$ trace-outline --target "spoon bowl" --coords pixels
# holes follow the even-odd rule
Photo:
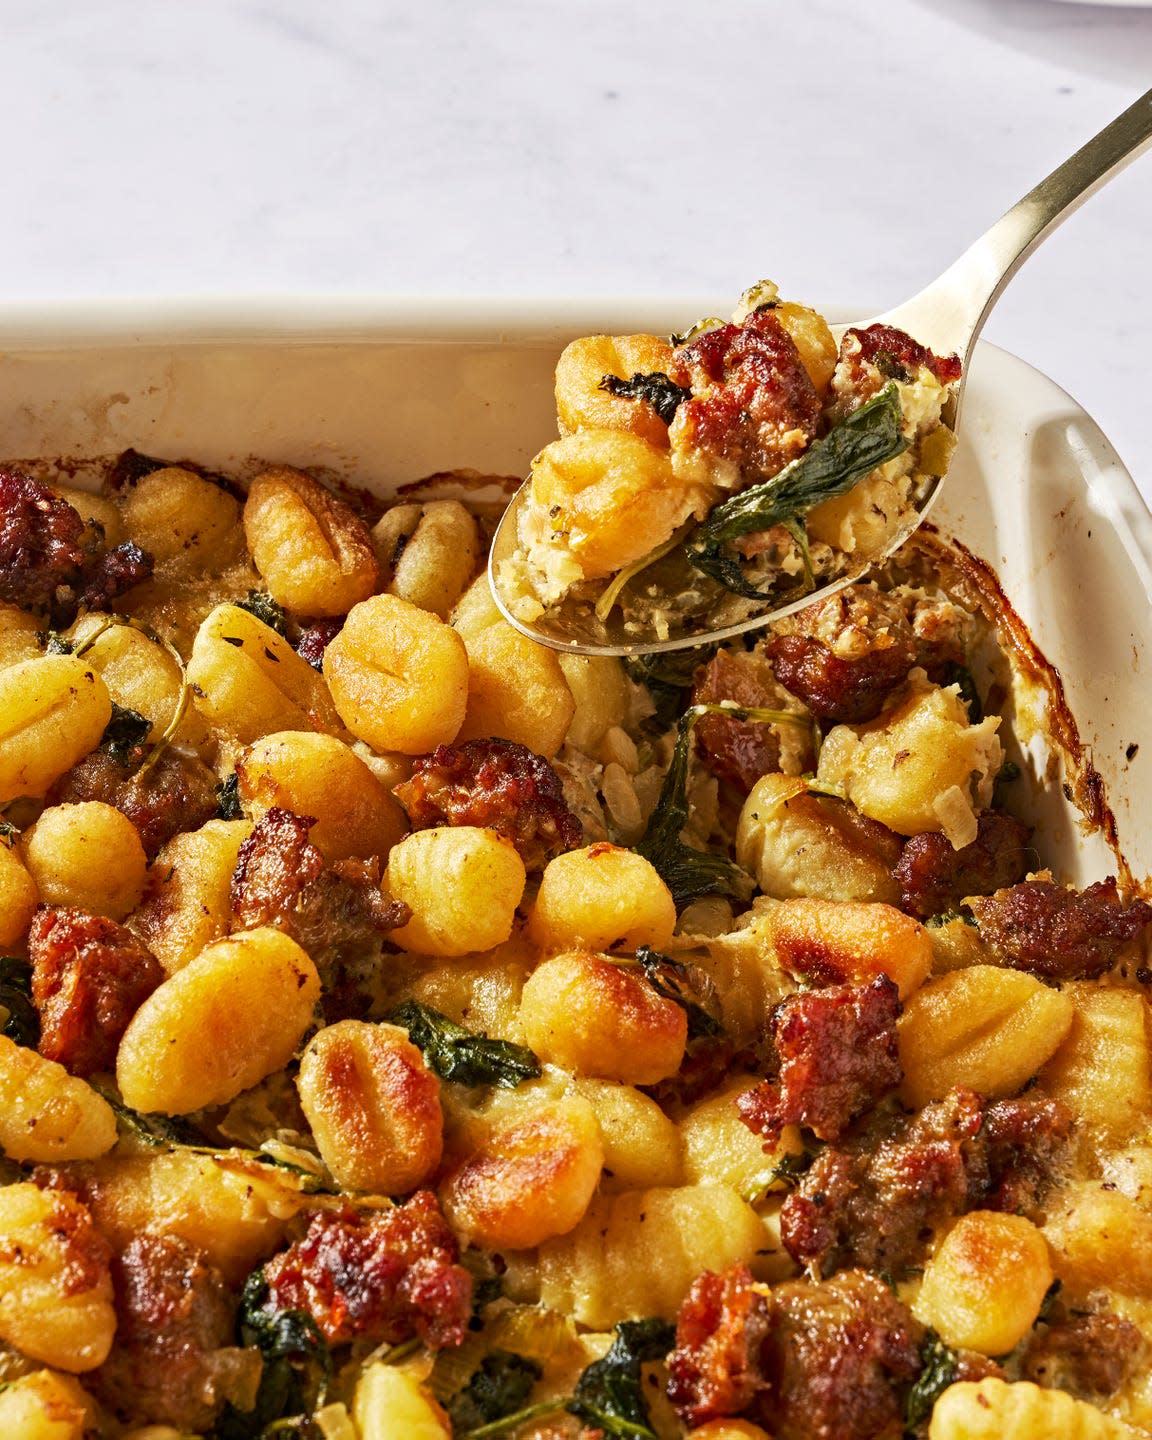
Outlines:
[[[530,623],[516,614],[516,600],[504,578],[520,549],[520,517],[531,492],[531,479],[513,496],[494,537],[489,556],[489,580],[497,606],[514,628],[545,645],[576,654],[622,656],[662,652],[725,641],[786,616],[854,582],[903,544],[929,513],[943,482],[943,476],[925,475],[913,490],[902,522],[886,538],[884,552],[836,569],[835,576],[814,587],[803,580],[758,601],[738,596],[693,568],[681,543],[695,526],[690,522],[643,568],[641,581],[633,580],[627,612],[576,596],[566,597]],[[1015,204],[930,285],[900,305],[858,325],[832,328],[838,342],[847,329],[882,324],[903,331],[939,355],[957,355],[962,363],[961,378],[941,418],[950,429],[957,430],[971,354],[989,312],[1017,270],[1043,239],[1098,189],[1152,145],[1152,94],[1149,90]]]

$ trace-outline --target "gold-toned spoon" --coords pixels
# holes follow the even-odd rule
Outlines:
[[[783,595],[778,591],[760,603],[720,594],[707,608],[683,598],[695,581],[681,544],[673,544],[644,571],[644,589],[657,603],[605,610],[590,603],[563,600],[529,623],[515,614],[516,601],[505,579],[520,548],[518,522],[533,483],[528,480],[511,501],[494,537],[489,560],[489,577],[496,603],[515,628],[546,645],[573,653],[629,655],[673,650],[727,639],[766,624],[852,582],[902,544],[927,515],[943,479],[929,476],[912,501],[905,523],[889,538],[884,553],[836,573],[835,579],[814,588],[801,582]],[[1152,93],[1151,89],[1023,197],[931,284],[907,302],[859,325],[885,324],[903,331],[939,355],[958,355],[963,361],[962,377],[946,419],[956,429],[971,352],[991,308],[1015,273],[1040,242],[1087,198],[1152,144]]]

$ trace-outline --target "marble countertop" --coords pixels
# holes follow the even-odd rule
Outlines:
[[[802,7],[763,0],[665,0],[659,7],[602,0],[329,0],[202,0],[198,3],[64,0],[43,8],[0,0],[5,66],[0,113],[6,156],[0,247],[0,305],[81,297],[328,294],[736,296],[749,282],[770,275],[789,296],[874,313],[915,292],[1044,174],[1141,93],[1152,75],[1152,8],[1036,0],[885,0],[808,0]],[[1047,372],[1096,417],[1152,501],[1152,445],[1145,394],[1152,302],[1147,280],[1152,241],[1152,155],[1106,186],[1029,260],[991,317],[985,336]]]

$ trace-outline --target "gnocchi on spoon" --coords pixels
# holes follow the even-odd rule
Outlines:
[[[820,594],[849,584],[894,551],[924,519],[949,468],[969,357],[990,307],[1032,249],[1084,199],[1152,143],[1151,90],[1025,196],[930,286],[904,305],[863,324],[834,329],[812,308],[783,300],[767,280],[748,290],[730,321],[710,318],[667,340],[647,335],[586,337],[567,346],[557,366],[556,395],[561,435],[535,457],[530,477],[507,508],[490,550],[489,575],[496,602],[513,626],[547,645],[577,653],[635,654],[672,650],[730,638],[812,603]]]

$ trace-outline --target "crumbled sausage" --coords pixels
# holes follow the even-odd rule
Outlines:
[[[677,1314],[676,1345],[668,1358],[668,1396],[680,1417],[693,1429],[712,1420],[742,1414],[767,1384],[761,1369],[760,1350],[770,1324],[771,1302],[764,1288],[757,1286],[747,1268],[738,1264],[722,1273],[705,1272],[695,1280]]]
[[[191,1244],[174,1236],[143,1234],[136,1236],[111,1264],[117,1319],[115,1342],[109,1358],[92,1377],[94,1390],[122,1421],[170,1425],[182,1431],[201,1432],[212,1424],[225,1397],[217,1389],[215,1358],[233,1343],[236,1300],[218,1273]]]
[[[124,542],[96,558],[88,567],[79,588],[77,599],[79,605],[91,610],[103,610],[132,587],[150,579],[154,570],[154,562],[151,555],[133,542]]]
[[[55,624],[69,623],[80,606],[100,610],[128,589],[151,576],[153,565],[151,556],[131,541],[103,553],[93,553],[84,545],[85,522],[74,506],[39,480],[8,468],[0,468],[0,599],[48,615]]]
[[[777,1440],[877,1440],[902,1434],[903,1396],[920,1371],[923,1330],[906,1306],[878,1278],[859,1270],[846,1271],[825,1282],[783,1282],[769,1292],[754,1286],[747,1271],[739,1266],[720,1275],[703,1275],[692,1287],[678,1314],[677,1343],[669,1360],[669,1396],[681,1419],[689,1426],[739,1416],[768,1427]]]
[[[874,1275],[851,1269],[820,1283],[791,1280],[773,1288],[773,1324],[762,1352],[770,1396],[749,1417],[769,1426],[776,1440],[878,1440],[903,1434],[903,1395],[921,1371],[922,1328],[905,1305]]]
[[[998,1100],[984,1106],[984,1122],[976,1146],[969,1147],[966,1158],[972,1206],[1006,1212],[1032,1214],[1041,1205],[1066,1154],[1073,1123],[1072,1113],[1061,1101],[1028,1096]]]
[[[217,813],[219,801],[214,773],[195,755],[168,745],[146,769],[141,766],[144,750],[125,760],[103,748],[92,751],[56,782],[48,793],[49,804],[98,800],[113,806],[133,821],[148,859],[153,860],[164,844],[179,832],[196,830]]]
[[[764,1081],[738,1098],[737,1105],[744,1122],[774,1145],[786,1123],[804,1124],[820,1139],[837,1139],[851,1122],[883,1098],[902,1078],[897,1049],[896,1024],[901,1008],[895,983],[882,974],[865,987],[838,986],[790,995],[776,1007],[771,1020],[771,1035],[780,1058],[778,1079]]]
[[[985,897],[973,897],[970,905],[984,939],[1013,967],[1053,980],[1097,976],[1111,967],[1124,947],[1136,938],[1152,920],[1152,906],[1140,899],[1127,900],[1120,896],[1114,876],[1078,892],[1043,879],[1028,880]]]
[[[0,467],[0,599],[36,611],[52,611],[60,599],[68,595],[85,559],[81,543],[85,524],[75,508],[40,481],[16,471]]]
[[[394,1344],[415,1336],[434,1349],[462,1344],[471,1314],[472,1277],[459,1263],[457,1243],[431,1191],[419,1191],[402,1205],[374,1212],[357,1212],[349,1208],[316,1212],[304,1237],[266,1263],[263,1274],[268,1286],[267,1307],[273,1310],[301,1310],[310,1315],[331,1345],[357,1338]]]
[[[988,810],[977,818],[977,839],[957,851],[942,833],[928,832],[906,839],[893,873],[901,888],[901,904],[910,913],[927,918],[953,909],[970,896],[985,895],[1023,880],[1035,857],[1029,845],[1032,829],[1004,811]]]
[[[327,646],[343,627],[344,617],[317,619],[301,628],[295,643],[296,652],[318,671],[322,670],[324,654]]]
[[[781,1206],[781,1236],[795,1261],[823,1275],[851,1265],[899,1276],[923,1263],[927,1236],[942,1223],[975,1208],[1032,1213],[1055,1175],[1070,1130],[1071,1114],[1057,1102],[1032,1097],[986,1104],[974,1091],[957,1090],[912,1116],[882,1114],[841,1147],[822,1150]]]
[[[888,695],[904,681],[917,658],[916,640],[902,601],[870,584],[856,584],[824,598],[777,623],[759,646],[772,664],[779,682],[821,719],[839,723],[859,723],[877,716]]]
[[[406,904],[385,900],[380,890],[378,862],[352,858],[327,866],[320,851],[307,839],[314,820],[273,806],[241,844],[231,883],[231,906],[236,929],[270,925],[285,931],[309,953],[328,987],[339,989],[347,977],[340,972],[345,964],[379,952],[383,934],[405,923],[411,914]],[[339,1004],[325,1016],[330,1021],[338,1017]]]
[[[781,634],[764,641],[764,646],[781,684],[804,703],[818,718],[836,723],[857,723],[872,719],[879,713],[887,696],[906,678],[912,663],[911,651],[895,645],[848,660],[839,658],[820,640],[800,634]]]
[[[1021,1360],[1022,1377],[1044,1386],[1060,1388],[1082,1398],[1098,1401],[1114,1396],[1146,1362],[1149,1343],[1133,1322],[1113,1312],[1071,1313],[1058,1299],[1053,1313],[1031,1335]]]
[[[32,995],[41,1019],[40,1054],[64,1065],[71,1073],[86,1076],[113,1065],[119,1041],[136,1009],[164,978],[160,964],[130,931],[108,918],[75,909],[44,906],[36,911],[29,932],[28,946],[32,967]]]
[[[548,762],[521,743],[495,738],[470,740],[458,747],[443,745],[415,761],[410,779],[395,787],[394,793],[406,809],[414,830],[443,825],[470,825],[494,830],[513,843],[528,869],[541,869],[552,856],[580,846],[583,827],[565,803],[560,779]]]
[[[240,929],[275,923],[287,928],[307,886],[323,872],[325,863],[320,851],[308,841],[308,833],[315,821],[274,806],[268,811],[241,845],[231,883],[231,898],[234,917]]]
[[[680,403],[673,424],[694,446],[737,466],[747,484],[776,474],[806,448],[815,435],[821,403],[792,338],[770,309],[753,312],[742,325],[726,324],[710,330],[675,350],[668,374],[673,383],[692,389],[692,397]]]
[[[741,796],[746,795],[762,775],[780,770],[781,739],[771,724],[708,713],[697,720],[694,733],[697,751],[714,775],[734,786]],[[725,701],[747,708],[779,708],[778,693],[770,686],[763,657],[750,652],[720,649],[697,674],[691,696],[691,704],[714,704]]]
[[[893,378],[909,380],[918,368],[927,367],[942,386],[960,379],[962,367],[958,356],[939,357],[901,330],[887,325],[875,324],[864,328],[852,328],[846,331],[841,348],[841,365],[845,362],[845,342],[854,341],[859,348],[854,364],[873,367],[879,372],[882,384]]]

